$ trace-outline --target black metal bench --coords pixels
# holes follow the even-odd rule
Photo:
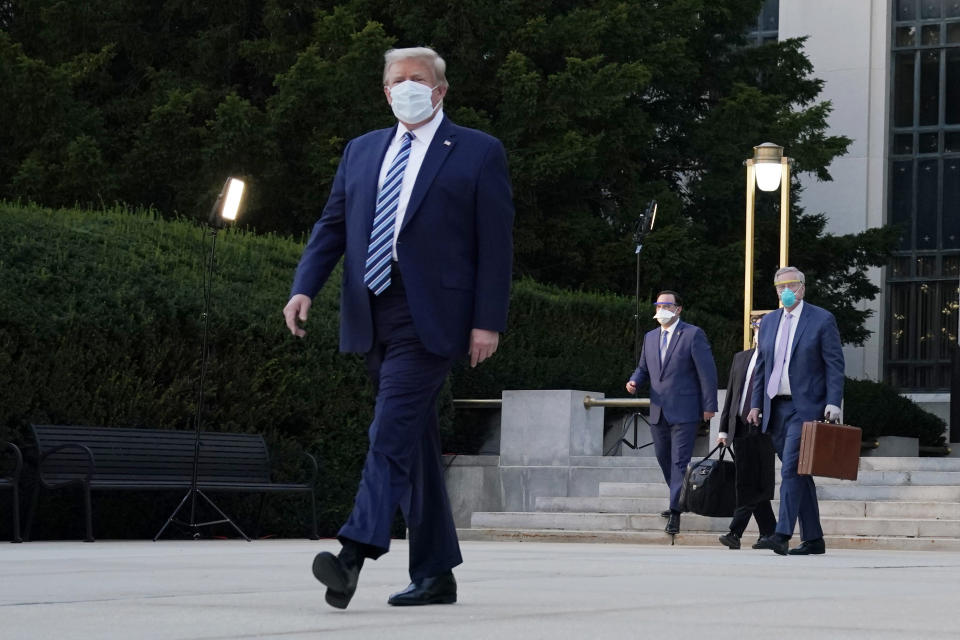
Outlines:
[[[4,489],[8,488],[12,490],[12,542],[18,543],[22,541],[20,530],[19,480],[23,464],[23,459],[19,448],[13,443],[5,442],[3,447],[13,460],[12,467],[4,475],[0,475],[0,489]]]
[[[96,491],[148,490],[188,490],[192,484],[196,432],[152,429],[45,425],[31,425],[37,448],[37,476],[28,517],[25,537],[29,540],[40,487],[50,490],[79,485],[83,491],[86,522],[86,541],[93,541],[91,492]],[[266,443],[261,435],[211,432],[201,432],[197,488],[204,492],[233,492],[260,493],[262,499],[273,493],[305,493],[309,496],[311,515],[310,538],[318,539],[314,487],[318,470],[316,460],[304,451],[305,460],[311,471],[310,477],[302,483],[279,483],[271,481],[271,465]]]

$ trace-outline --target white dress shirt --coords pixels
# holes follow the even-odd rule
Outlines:
[[[412,131],[411,149],[405,169],[398,201],[398,205],[395,221],[392,257],[394,261],[398,260],[396,244],[404,219],[413,188],[427,151],[437,130],[444,116],[441,108],[432,120]],[[378,192],[384,181],[389,168],[400,148],[404,134],[409,131],[403,124],[398,122],[397,131],[386,152],[380,171],[378,182]]]
[[[747,404],[751,400],[752,388],[748,384],[755,368],[758,356],[758,350],[754,349],[745,374],[741,396],[738,402],[738,415],[742,415],[745,407],[750,408]],[[729,438],[728,433],[724,428],[718,432],[718,438]]]
[[[658,337],[658,349],[660,349],[661,359],[661,364],[664,362],[666,353],[669,351],[669,346],[673,336],[679,320],[673,321],[673,323],[666,327],[661,326],[661,333]],[[667,343],[661,347],[664,333],[667,335]]]
[[[786,358],[779,383],[779,387],[777,395],[792,395],[789,377],[789,367],[791,358],[794,339],[800,316],[805,302],[801,300],[790,313],[791,317],[788,337]],[[776,347],[779,343],[783,329],[784,321],[787,311],[785,307],[782,316],[775,339],[774,357],[776,357]]]

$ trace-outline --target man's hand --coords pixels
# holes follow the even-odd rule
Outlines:
[[[756,426],[760,426],[760,410],[757,408],[751,408],[746,419],[748,423]]]
[[[307,333],[299,326],[307,321],[309,310],[313,301],[309,297],[303,294],[298,294],[291,297],[287,304],[284,308],[283,313],[287,326],[293,335],[298,337],[302,337]]]
[[[626,384],[626,390],[631,394],[635,394],[637,387],[636,383],[632,380],[629,380]]]
[[[709,421],[715,414],[715,412],[709,411],[705,411],[703,414],[703,421]]]
[[[824,415],[828,421],[832,421],[839,420],[840,412],[840,408],[831,404],[825,406]]]
[[[474,367],[493,355],[497,351],[499,340],[499,332],[474,328],[471,332],[469,352],[470,358],[470,366]]]

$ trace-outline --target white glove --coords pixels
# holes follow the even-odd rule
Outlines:
[[[832,421],[839,420],[840,414],[840,408],[831,404],[827,404],[824,411],[825,416],[828,421]]]

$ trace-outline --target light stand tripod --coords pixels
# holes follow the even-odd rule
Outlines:
[[[634,232],[636,262],[635,317],[635,326],[634,363],[639,361],[642,343],[640,321],[641,308],[640,291],[640,255],[646,236],[652,231],[655,221],[657,206],[656,200],[651,200],[645,210],[638,219]],[[654,444],[652,442],[638,446],[638,421],[645,418],[637,411],[632,415],[633,435],[633,443],[629,442],[626,438],[621,438],[620,443],[624,444],[631,449],[638,450]]]
[[[190,487],[176,508],[152,540],[156,541],[172,522],[192,530],[194,539],[199,537],[199,528],[228,522],[246,541],[251,540],[228,515],[224,513],[198,486],[200,458],[202,414],[203,406],[204,386],[208,363],[208,336],[212,286],[215,264],[215,251],[217,234],[227,221],[235,221],[244,189],[244,182],[229,177],[211,210],[208,222],[208,229],[211,240],[210,249],[203,269],[203,323],[200,372],[197,404],[194,422],[195,426],[194,457]],[[198,522],[196,516],[198,495],[220,516],[220,519],[202,522]],[[181,520],[176,517],[189,499],[190,512],[188,521]]]

